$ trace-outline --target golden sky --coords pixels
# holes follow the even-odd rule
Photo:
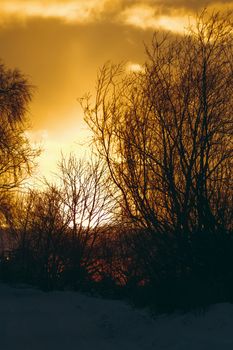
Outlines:
[[[143,43],[149,43],[154,30],[170,30],[177,33],[182,33],[183,27],[191,21],[196,12],[205,6],[217,8],[233,8],[233,1],[227,0],[218,1],[190,0],[59,0],[0,0],[0,59],[10,68],[18,68],[29,77],[31,83],[37,87],[30,111],[30,115],[32,126],[30,133],[32,140],[42,141],[44,152],[41,157],[39,171],[46,176],[55,169],[61,150],[65,153],[72,149],[80,154],[86,149],[78,144],[83,142],[87,134],[82,118],[82,112],[77,101],[77,97],[81,97],[87,92],[94,92],[97,70],[108,60],[118,62],[123,60],[128,62],[128,67],[138,70],[145,59]]]

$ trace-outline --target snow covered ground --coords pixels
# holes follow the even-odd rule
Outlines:
[[[205,314],[197,315],[191,313],[183,314],[162,315],[153,319],[144,311],[134,309],[122,302],[94,298],[71,292],[55,292],[47,293],[29,288],[12,288],[0,283],[0,350],[7,350],[67,350],[147,350],[151,349],[160,350],[164,349],[179,350],[233,350],[233,305],[227,304],[220,304],[212,306]]]

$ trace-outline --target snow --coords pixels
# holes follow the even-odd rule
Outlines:
[[[219,304],[211,306],[205,313],[193,313],[165,315],[158,316],[153,319],[146,310],[137,310],[123,302],[90,297],[74,292],[55,292],[45,293],[32,288],[20,287],[15,288],[0,284],[0,350],[54,350],[117,350],[145,350],[149,349],[160,350],[164,349],[179,350],[220,350],[233,349],[233,304]]]

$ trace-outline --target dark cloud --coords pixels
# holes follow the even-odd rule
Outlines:
[[[155,15],[173,15],[174,11],[180,11],[180,10],[184,13],[187,11],[195,13],[207,7],[211,7],[221,8],[222,6],[232,8],[233,4],[233,0],[171,0],[115,0],[110,0],[106,2],[105,11],[99,14],[99,18],[103,19],[103,18],[111,20],[118,16],[120,12],[132,7],[139,6],[149,6],[153,8]]]
[[[233,1],[231,0],[187,0],[134,0],[128,0],[130,1],[121,0],[120,5],[118,4],[122,8],[124,8],[137,5],[147,5],[152,6],[156,8],[160,8],[165,10],[163,11],[168,11],[172,9],[187,9],[195,11],[210,6],[216,6],[218,7],[222,5],[227,5],[231,6],[233,5]]]

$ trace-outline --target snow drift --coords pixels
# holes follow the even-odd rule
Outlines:
[[[139,350],[153,349],[158,350],[162,349],[181,350],[233,350],[233,337],[232,333],[233,323],[233,304],[218,304],[211,307],[204,313],[197,314],[191,313],[183,314],[161,315],[153,318],[145,311],[134,309],[130,306],[120,301],[107,300],[90,297],[74,292],[54,292],[48,293],[25,287],[15,288],[0,284],[0,328],[1,350],[40,350],[66,349],[71,350]]]

